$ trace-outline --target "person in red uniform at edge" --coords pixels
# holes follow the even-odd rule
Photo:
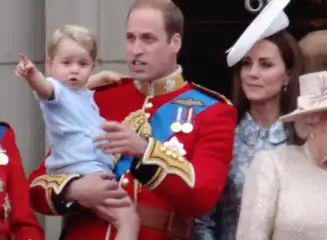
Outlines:
[[[43,230],[39,224],[30,203],[29,193],[28,188],[29,188],[22,164],[20,154],[15,142],[15,136],[12,128],[6,123],[0,121],[0,205],[0,240],[8,240],[12,239],[17,240],[43,240],[45,239]]]
[[[181,67],[177,63],[177,56],[181,47],[184,19],[180,9],[170,1],[162,0],[135,1],[130,10],[126,23],[125,53],[132,79],[123,80],[120,84],[112,84],[97,90],[95,97],[102,116],[108,120],[103,127],[107,134],[96,137],[95,141],[108,140],[109,144],[99,143],[99,147],[105,152],[113,153],[117,161],[115,173],[119,181],[104,181],[110,174],[98,173],[85,176],[73,175],[46,175],[44,162],[30,176],[30,192],[34,209],[43,214],[65,216],[65,225],[61,238],[66,240],[85,239],[113,239],[115,232],[104,219],[114,219],[107,207],[122,207],[129,203],[128,196],[132,199],[139,214],[140,228],[139,239],[144,240],[188,239],[192,218],[209,212],[215,205],[222,191],[232,156],[233,140],[237,114],[235,108],[222,96],[193,83],[187,82],[183,79]],[[98,76],[104,76],[106,72],[101,72]]]

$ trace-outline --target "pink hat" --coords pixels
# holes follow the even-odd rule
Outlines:
[[[297,100],[297,109],[291,113],[281,116],[280,119],[281,121],[288,122],[296,120],[306,114],[314,113],[323,111],[327,111],[327,71],[311,73],[300,76],[299,80],[300,86],[300,95]]]

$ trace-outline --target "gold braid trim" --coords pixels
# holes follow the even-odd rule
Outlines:
[[[231,105],[232,105],[232,102],[227,98],[223,95],[208,88],[202,86],[198,84],[192,83],[192,85],[194,88],[199,90],[207,94],[208,95],[217,99],[224,103]]]
[[[53,194],[60,195],[63,190],[65,187],[72,179],[79,178],[80,176],[76,174],[71,174],[73,175],[43,175],[36,178],[33,181],[30,185],[30,188],[38,187],[42,187],[44,189],[45,193],[46,200],[50,209],[51,210],[53,214],[58,214],[57,213],[53,204],[52,199]]]
[[[72,174],[70,175],[43,175],[38,177],[34,179],[30,186],[30,188],[33,188],[37,186],[41,186],[45,191],[52,190],[55,194],[59,195],[63,190],[64,188],[72,179],[80,177],[80,175],[76,174]]]
[[[163,180],[166,176],[170,174],[179,176],[189,187],[193,188],[195,184],[195,175],[193,165],[186,159],[182,156],[177,153],[172,149],[163,145],[160,141],[150,138],[148,146],[146,151],[138,167],[140,167],[142,164],[147,165],[155,165],[159,166],[159,167],[156,173],[148,183],[147,186],[153,189],[157,187]]]
[[[137,110],[137,111],[130,113],[122,122],[122,124],[124,124],[130,127],[131,128],[143,138],[146,139],[148,139],[151,135],[152,130],[149,121],[148,123],[148,119],[144,111],[142,110]],[[114,154],[113,156],[114,164],[116,165],[121,156],[121,154]]]

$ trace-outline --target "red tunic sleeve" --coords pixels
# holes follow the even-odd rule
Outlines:
[[[43,187],[45,183],[41,181],[36,184],[35,183],[40,177],[44,176],[46,172],[44,161],[42,161],[40,165],[29,174],[28,180],[30,184],[31,203],[35,211],[39,212],[39,213],[47,215],[51,215],[54,214],[54,209],[53,211],[52,205],[48,200],[47,196],[47,192],[45,187]]]
[[[71,181],[80,177],[80,176],[76,174],[58,175],[46,175],[45,161],[42,161],[40,165],[35,170],[30,173],[28,180],[30,187],[31,202],[34,210],[44,215],[65,215],[76,211],[79,207],[77,203],[75,202],[72,204],[65,202],[63,197],[63,193],[67,186]],[[50,150],[48,155],[50,154]]]
[[[30,203],[29,192],[29,188],[28,184],[21,161],[20,154],[15,142],[15,138],[13,130],[7,125],[1,141],[1,146],[10,160],[6,166],[7,172],[6,180],[7,184],[6,188],[8,196],[8,199],[10,203],[11,212],[9,215],[9,220],[10,232],[14,239],[24,240],[25,239],[38,240],[45,239],[43,230],[39,224]]]

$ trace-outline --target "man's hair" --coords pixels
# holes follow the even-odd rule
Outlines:
[[[177,33],[178,34],[182,37],[183,36],[184,24],[184,17],[182,12],[179,7],[169,0],[136,0],[132,5],[129,10],[128,12],[127,19],[127,21],[132,11],[142,8],[149,8],[160,11],[162,13],[165,29],[166,32],[169,40],[173,35]]]
[[[70,39],[74,41],[84,48],[88,51],[92,59],[95,60],[97,56],[97,43],[95,37],[92,32],[88,29],[80,26],[74,25],[64,25],[63,27],[59,28],[54,32],[47,45],[47,55],[51,60],[55,56],[58,46],[61,40],[66,39]]]

